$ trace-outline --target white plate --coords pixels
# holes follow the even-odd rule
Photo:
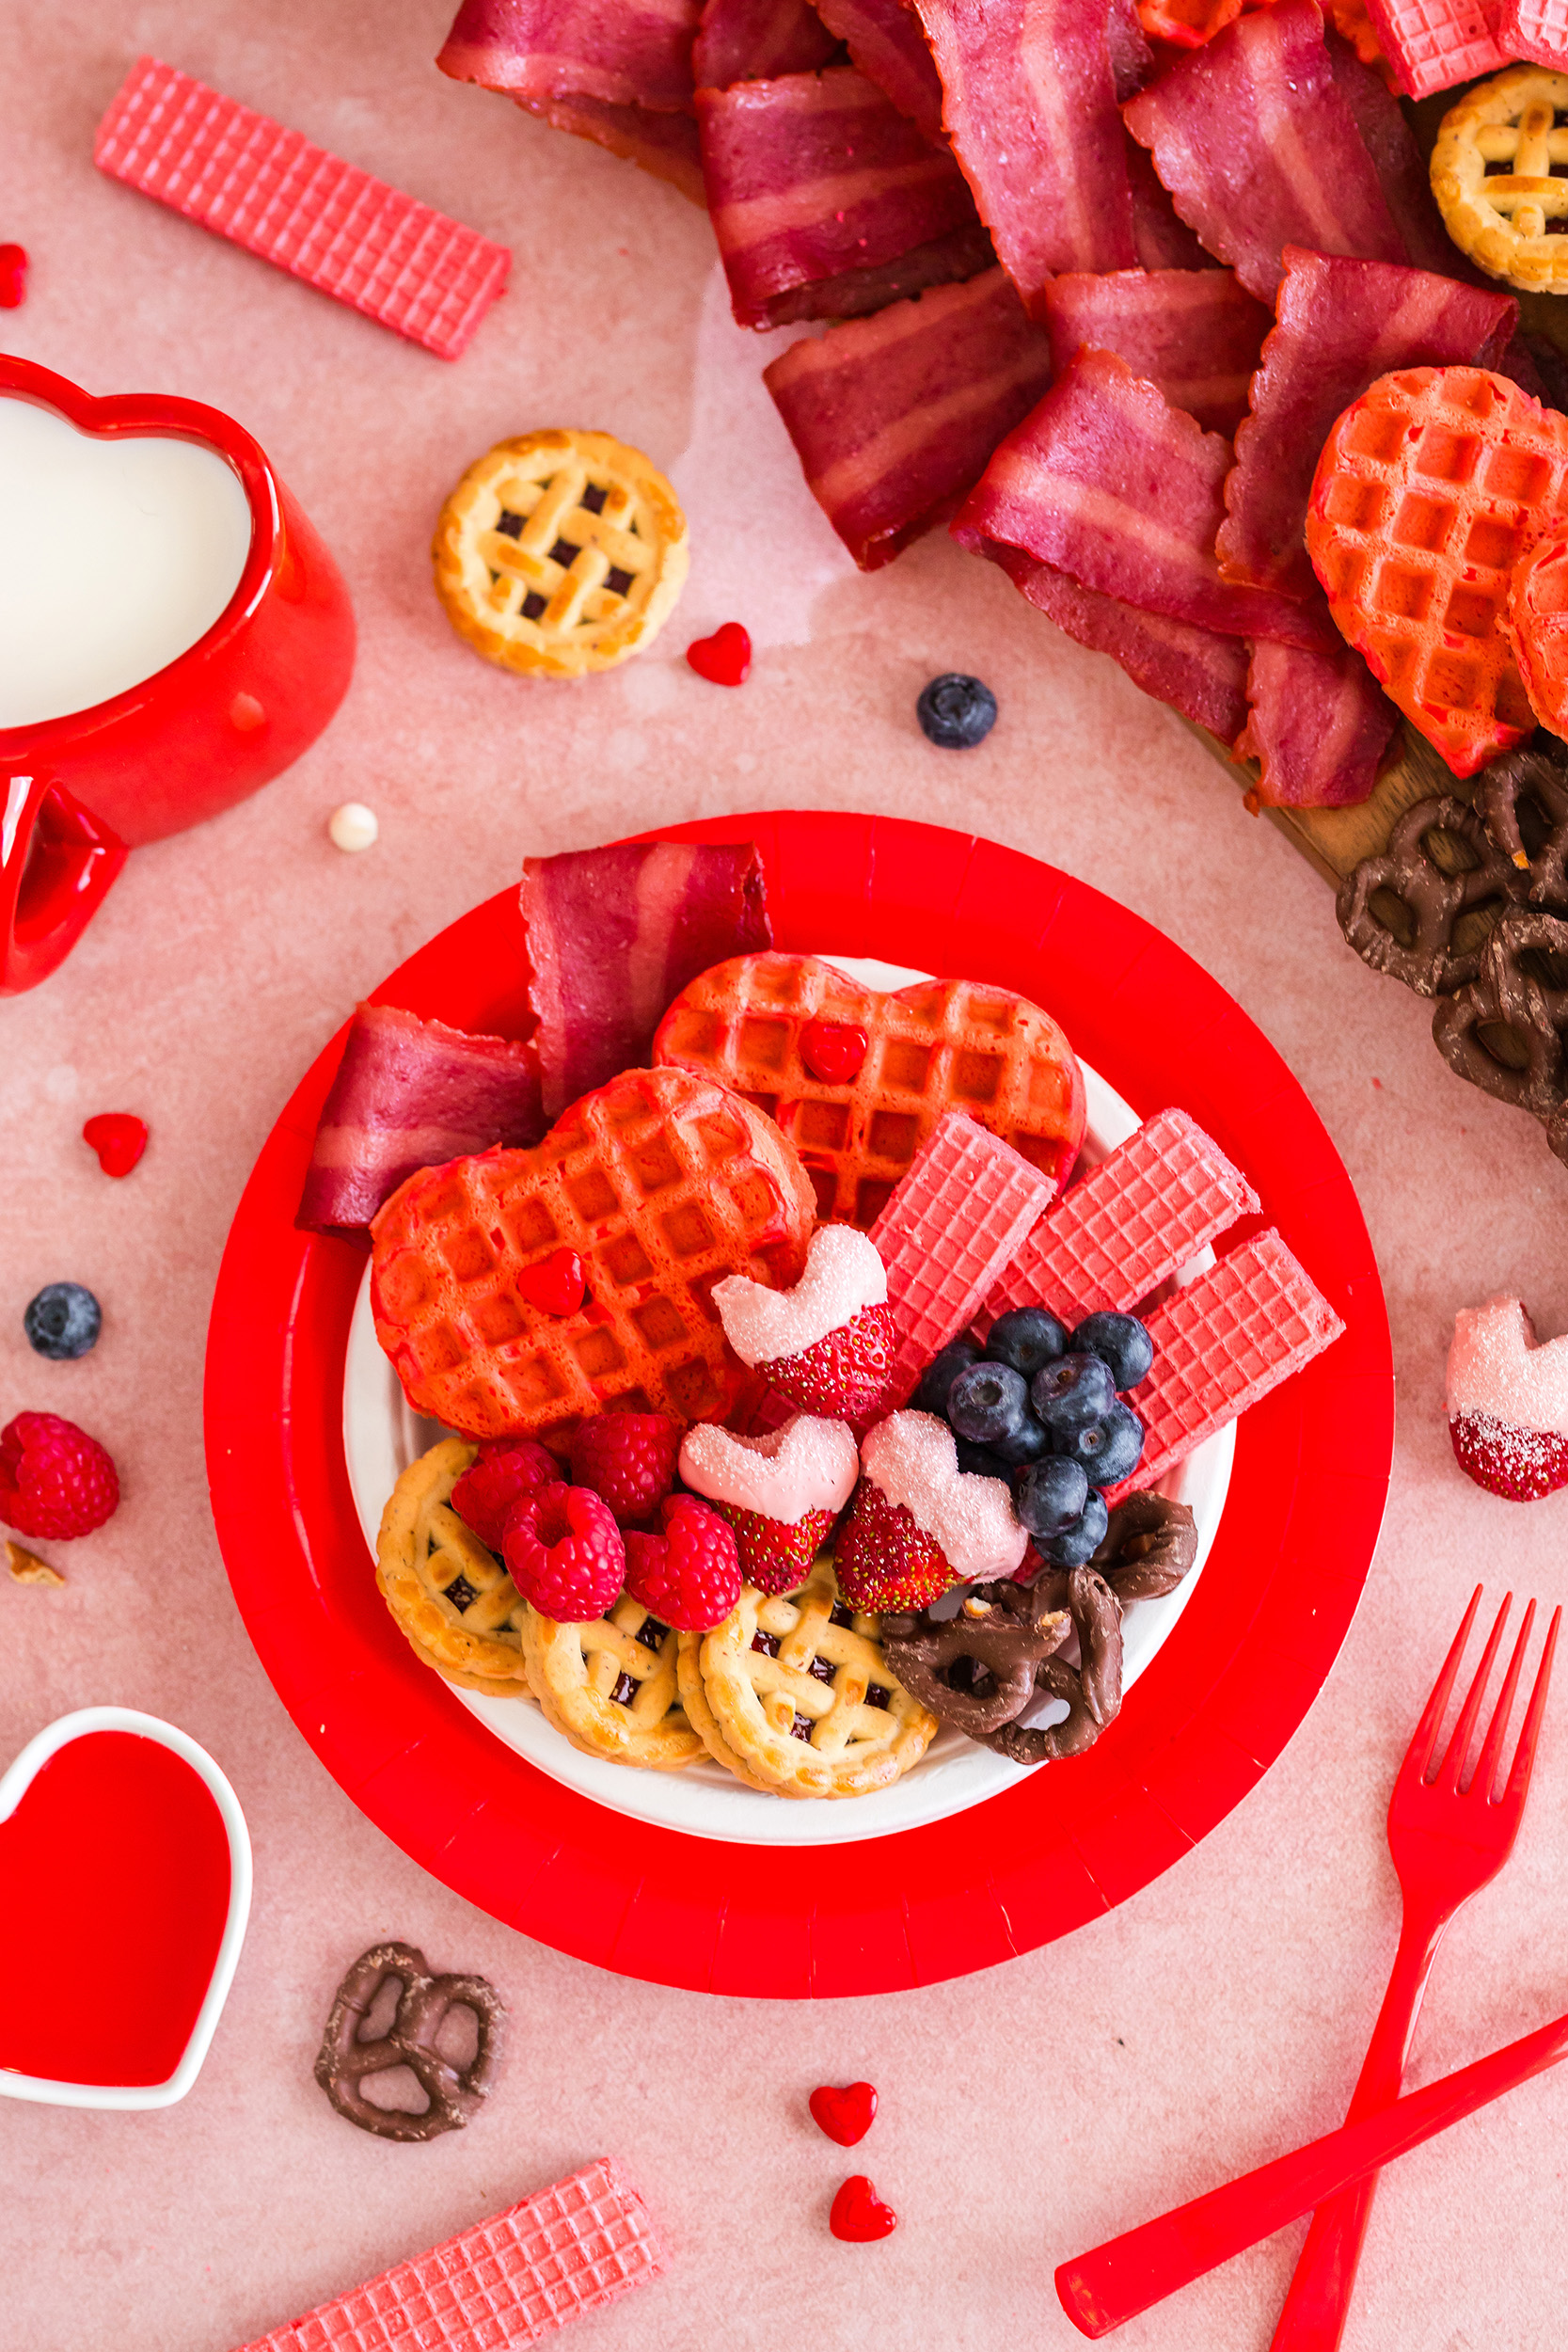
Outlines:
[[[499,1739],[556,1780],[620,1813],[694,1836],[755,1844],[829,1845],[892,1834],[947,1818],[1017,1784],[1021,1769],[953,1731],[943,1728],[921,1762],[890,1788],[842,1802],[790,1802],[752,1791],[706,1757],[677,1773],[642,1772],[580,1754],[548,1724],[533,1704],[451,1688],[454,1695]],[[345,1363],[344,1439],[349,1477],[365,1536],[373,1553],[383,1508],[399,1474],[446,1432],[411,1410],[373,1332],[367,1265],[352,1321]],[[1234,1451],[1233,1424],[1192,1454],[1157,1490],[1194,1508],[1200,1543],[1195,1566],[1175,1593],[1162,1599],[1135,1601],[1124,1613],[1124,1690],[1130,1691],[1159,1651],[1184,1610],[1208,1557],[1227,1493]],[[1084,1063],[1087,1105],[1084,1158],[1091,1166],[1106,1156],[1141,1123],[1129,1104]],[[836,958],[835,966],[877,990],[898,988],[931,976],[875,961]],[[1047,1701],[1026,1718],[1046,1723],[1066,1709]],[[1208,1249],[1177,1278],[1183,1281],[1214,1261]]]

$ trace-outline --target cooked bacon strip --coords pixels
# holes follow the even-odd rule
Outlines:
[[[1221,486],[1231,461],[1228,441],[1207,433],[1112,352],[1083,349],[1027,419],[1000,445],[951,528],[958,544],[1001,562],[1015,548],[1066,572],[1083,585],[1150,612],[1223,634],[1332,647],[1337,634],[1324,612],[1223,581],[1212,549],[1222,512]]]
[[[809,0],[705,0],[692,55],[692,78],[697,87],[726,88],[736,82],[815,71],[829,63],[840,47]]]
[[[853,64],[883,91],[895,107],[935,142],[942,140],[942,88],[921,24],[904,0],[818,0],[817,11],[824,24],[847,44]]]
[[[1251,387],[1251,413],[1236,433],[1234,467],[1225,485],[1226,518],[1217,534],[1217,551],[1225,579],[1314,602],[1319,589],[1303,540],[1310,484],[1323,444],[1335,419],[1383,374],[1421,365],[1494,365],[1513,336],[1518,306],[1512,297],[1417,270],[1286,247],[1275,324]]]
[[[696,103],[709,206],[737,323],[764,328],[793,318],[839,315],[870,308],[932,280],[929,275],[882,294],[863,275],[924,249],[942,278],[975,274],[991,258],[966,183],[948,152],[936,149],[852,66],[699,92]],[[846,273],[854,273],[863,300],[846,301],[841,282]],[[800,289],[818,288],[816,300],[802,304]]]
[[[1049,564],[1023,564],[1009,569],[1022,594],[1079,644],[1113,658],[1142,691],[1208,729],[1227,745],[1233,743],[1246,723],[1247,648],[1243,641],[1145,612],[1085,587]]]
[[[552,1122],[564,1106],[625,1069],[645,1065],[656,1026],[673,998],[709,965],[772,946],[765,880],[753,842],[721,845],[622,844],[525,862],[520,891],[529,1001],[535,1017],[544,1114]]]
[[[323,1107],[295,1223],[302,1230],[322,1232],[363,1229],[407,1175],[499,1143],[521,1146],[537,1142],[548,1125],[542,1109],[540,1059],[535,1042],[468,1034],[400,1009],[362,1003],[357,1009],[339,1067]]]
[[[1206,250],[1194,232],[1177,215],[1170,197],[1159,180],[1148,151],[1129,137],[1126,142],[1126,159],[1132,208],[1133,239],[1139,265],[1146,270],[1217,270],[1223,265]]]
[[[1247,726],[1236,746],[1238,757],[1259,757],[1262,767],[1257,796],[1267,806],[1338,807],[1363,802],[1372,790],[1383,755],[1400,721],[1400,713],[1382,692],[1362,658],[1344,643],[1335,651],[1320,653],[1272,644],[1254,644],[1247,683],[1250,710]]]
[[[1106,26],[1107,48],[1112,70],[1114,92],[1118,104],[1132,98],[1151,76],[1154,70],[1154,57],[1140,22],[1135,0],[1109,0]]]
[[[1269,312],[1243,291],[1227,269],[1120,272],[1100,277],[1077,274],[1059,276],[1045,292],[1045,318],[1051,333],[1053,373],[1063,374],[1081,346],[1115,352],[1140,376],[1157,384],[1171,405],[1191,412],[1206,431],[1230,436],[1247,410],[1247,387],[1272,323]]]
[[[1335,81],[1315,0],[1278,0],[1276,5],[1239,19],[1203,47],[1186,56],[1123,110],[1128,129],[1149,151],[1180,216],[1259,299],[1272,301],[1286,243],[1329,253],[1403,262],[1407,254],[1350,107]]]
[[[1386,203],[1404,247],[1402,258],[1416,267],[1480,284],[1481,278],[1448,236],[1432,193],[1430,172],[1403,111],[1383,79],[1337,31],[1325,28],[1325,42],[1336,87],[1345,100],[1374,168]]]
[[[1132,201],[1106,37],[1106,0],[913,0],[931,46],[944,93],[943,122],[1001,261],[1035,314],[1050,276],[1062,271],[1105,272],[1135,266]]]
[[[701,15],[701,0],[464,0],[436,62],[445,74],[524,100],[595,99],[615,106],[639,106],[657,112],[689,110],[692,94],[690,51]]]
[[[690,113],[658,113],[639,105],[616,105],[588,97],[555,100],[520,98],[516,103],[523,110],[569,134],[585,138],[666,182],[701,208],[706,203],[696,122]]]
[[[1050,345],[1046,331],[1029,322],[1005,272],[995,268],[961,285],[947,286],[795,344],[763,372],[797,451],[811,490],[861,568],[874,571],[942,519],[976,483],[997,441],[1029,411],[1051,380]]]

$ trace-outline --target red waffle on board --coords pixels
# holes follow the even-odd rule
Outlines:
[[[1307,548],[1338,626],[1393,700],[1459,776],[1468,776],[1533,730],[1535,721],[1500,621],[1506,614],[1513,565],[1562,500],[1568,466],[1568,418],[1543,407],[1506,378],[1480,368],[1420,368],[1382,377],[1338,419],[1325,441],[1314,478],[1306,527]]]
[[[1507,614],[1502,625],[1516,660],[1528,701],[1542,725],[1561,737],[1568,729],[1568,524],[1560,520],[1544,530],[1515,564],[1512,577]]]
[[[295,133],[149,56],[138,58],[100,125],[93,152],[98,167],[446,358],[457,358],[508,278],[510,250],[334,156]]]

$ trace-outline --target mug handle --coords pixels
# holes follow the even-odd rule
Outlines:
[[[13,775],[4,781],[4,803],[0,806],[0,995],[23,993],[49,977],[73,946],[121,869],[129,851],[114,832],[55,780]]]

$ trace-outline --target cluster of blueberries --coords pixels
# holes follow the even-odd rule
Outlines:
[[[960,1471],[1001,1478],[1012,1486],[1015,1511],[1048,1563],[1068,1569],[1086,1564],[1105,1537],[1109,1517],[1102,1491],[1129,1476],[1142,1456],[1146,1426],[1123,1395],[1147,1376],[1154,1358],[1148,1328],[1133,1315],[1117,1312],[1092,1313],[1071,1331],[1050,1311],[1033,1306],[1005,1313],[993,1326],[983,1348],[968,1336],[953,1342],[927,1367],[911,1405],[946,1421],[956,1434]]]

